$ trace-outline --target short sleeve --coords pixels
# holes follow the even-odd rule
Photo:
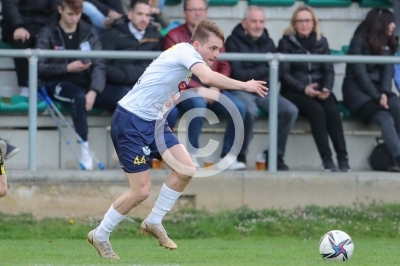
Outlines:
[[[194,48],[194,47],[189,44],[185,44],[181,45],[175,45],[177,46],[173,48],[176,49],[177,60],[189,70],[190,70],[192,66],[198,63],[202,63],[206,65],[206,64],[200,55]]]

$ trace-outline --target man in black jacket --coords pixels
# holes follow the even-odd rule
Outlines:
[[[93,169],[93,161],[88,149],[88,138],[87,111],[91,110],[93,106],[97,107],[101,107],[111,111],[115,110],[117,102],[126,94],[126,91],[120,90],[114,91],[113,88],[105,87],[105,69],[104,60],[98,59],[86,60],[70,58],[39,58],[38,71],[39,78],[46,88],[51,96],[71,108],[71,113],[76,132],[84,141],[81,145],[81,161],[87,170]],[[83,0],[61,0],[58,9],[58,13],[52,18],[47,26],[42,29],[38,36],[36,47],[40,49],[67,50],[79,50],[83,51],[100,50],[102,49],[101,43],[94,27],[81,19],[83,4]]]
[[[124,22],[115,25],[101,35],[101,39],[104,50],[133,51],[162,51],[161,36],[157,29],[150,24],[150,8],[148,0],[133,0],[131,4],[128,16],[124,18]],[[124,59],[122,60],[110,60],[106,62],[107,70],[107,84],[132,88],[142,74],[151,62],[151,60]]]
[[[276,48],[266,29],[264,28],[265,22],[265,15],[262,8],[255,6],[249,6],[245,12],[244,19],[234,29],[231,36],[228,37],[225,44],[227,52],[242,53],[276,53]],[[239,91],[231,91],[244,102],[248,109],[247,110],[245,122],[245,135],[242,149],[238,156],[238,160],[244,162],[248,150],[248,146],[253,136],[253,128],[255,121],[259,115],[259,109],[268,112],[270,102],[269,95],[261,99],[255,94]],[[298,114],[297,108],[290,102],[279,95],[278,102],[278,170],[289,170],[288,166],[285,164],[283,159],[288,136]],[[231,61],[231,78],[243,81],[250,79],[260,80],[269,81],[269,64],[266,62],[240,61]]]
[[[34,47],[37,35],[41,28],[44,27],[48,20],[56,11],[58,0],[2,0],[2,8],[3,18],[1,22],[2,34],[2,40],[7,43],[8,43],[15,49],[25,49]],[[14,58],[15,67],[19,86],[21,90],[21,95],[28,96],[29,92],[28,85],[28,61],[24,58]]]

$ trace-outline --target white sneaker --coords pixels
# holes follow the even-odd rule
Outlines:
[[[89,146],[88,142],[84,142],[80,144],[81,146],[81,154],[80,161],[83,165],[85,169],[83,170],[93,170],[93,159],[89,151]]]
[[[27,87],[21,87],[21,89],[20,96],[27,97],[29,97],[29,88]]]
[[[196,168],[200,168],[200,165],[197,159],[197,157],[196,157],[192,155],[191,154],[191,158]]]
[[[217,168],[220,170],[242,170],[246,169],[246,164],[242,162],[237,161],[237,157],[236,156],[232,154],[228,154],[223,158],[221,158],[221,160],[224,159],[225,161],[223,164],[221,161],[217,164]]]
[[[90,154],[86,154],[83,156],[81,156],[81,161],[80,161],[83,165],[85,169],[83,170],[93,170],[93,159],[91,155]]]

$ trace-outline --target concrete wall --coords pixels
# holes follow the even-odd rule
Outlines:
[[[233,172],[227,171],[213,176],[193,179],[175,205],[172,211],[185,208],[205,209],[211,211],[234,210],[242,206],[247,206],[253,209],[278,208],[286,209],[313,204],[321,206],[350,206],[357,202],[366,203],[377,202],[400,203],[400,181],[398,174],[380,173],[348,173],[344,174],[297,172],[284,172],[271,175],[264,171],[251,171]],[[0,212],[13,214],[17,214],[25,212],[33,214],[36,218],[55,217],[67,218],[82,217],[102,218],[105,212],[116,198],[128,189],[129,184],[121,170],[109,171],[84,172],[80,171],[41,171],[37,173],[31,173],[27,171],[8,171],[9,187],[9,192],[7,196],[1,199]],[[145,217],[151,210],[158,196],[159,191],[170,171],[157,170],[151,172],[152,184],[153,188],[149,198],[128,215],[136,217]]]

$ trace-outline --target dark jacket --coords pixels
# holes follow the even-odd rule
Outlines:
[[[52,15],[57,12],[57,7],[59,0],[2,0],[2,10],[3,18],[1,22],[2,34],[2,38],[7,42],[12,42],[14,30],[18,28],[23,27],[43,27],[47,22]]]
[[[227,39],[225,44],[227,52],[234,53],[276,53],[276,47],[273,42],[273,40],[269,36],[268,32],[265,28],[261,37],[254,41],[250,36],[245,34],[244,30],[241,24],[238,24],[233,30],[231,35]],[[269,63],[265,62],[243,61],[230,61],[231,69],[231,78],[236,79],[242,81],[247,81],[253,79],[258,80],[269,81]]]
[[[144,36],[142,40],[138,41],[130,31],[128,25],[130,22],[127,18],[124,23],[116,25],[112,28],[103,33],[100,37],[103,45],[103,50],[124,51],[161,51],[162,47],[161,40],[161,35],[159,32],[154,26],[150,25],[146,28]],[[111,60],[106,61],[107,77],[107,84],[128,86],[132,87],[137,81],[151,62],[153,60],[123,59]]]
[[[112,10],[113,10],[121,14],[125,14],[124,13],[122,5],[122,1],[118,0],[85,0],[93,4],[104,16],[108,16],[109,11]]]
[[[60,81],[68,78],[67,65],[71,59],[63,58],[46,58],[40,57],[38,64],[38,76],[41,81],[45,83],[48,82]],[[40,32],[37,39],[36,48],[40,49],[61,50],[65,47],[64,41],[61,34],[61,30],[59,27],[59,16],[55,15],[47,25]],[[105,82],[105,65],[103,59],[91,59],[92,65],[84,71],[76,73],[87,79],[88,86],[88,90],[94,90],[100,93],[104,90]],[[78,25],[79,43],[88,42],[91,50],[101,50],[102,46],[96,31],[92,26],[81,19]]]
[[[321,90],[325,88],[332,90],[334,81],[334,69],[332,63],[297,62],[280,62],[281,82],[281,94],[286,97],[294,97],[298,94],[303,94],[306,86],[313,83],[319,83],[315,90]],[[319,40],[316,40],[313,48],[308,51],[299,43],[293,34],[284,35],[279,42],[278,49],[278,53],[289,54],[330,54],[329,46],[326,38],[322,36]]]
[[[376,64],[354,63],[346,65],[346,72],[342,88],[344,102],[351,112],[356,113],[359,108],[367,102],[372,100],[379,104],[382,93],[391,94],[392,84],[392,80],[394,73],[394,68],[393,64]],[[372,55],[368,45],[359,37],[353,37],[350,44],[348,54],[351,55]],[[391,49],[387,49],[385,55],[392,55]]]
[[[164,43],[164,51],[176,44],[184,42],[189,42],[191,38],[191,33],[188,28],[187,23],[179,26],[168,32],[169,33],[165,36]],[[229,77],[231,73],[231,69],[229,63],[226,61],[221,61],[219,60],[214,62],[211,68],[212,70],[217,72],[228,77]],[[188,88],[194,88],[202,86],[206,86],[201,83],[199,79],[194,75],[193,75],[191,80],[189,84],[188,83]],[[220,50],[221,53],[225,52],[225,47],[222,47]]]

